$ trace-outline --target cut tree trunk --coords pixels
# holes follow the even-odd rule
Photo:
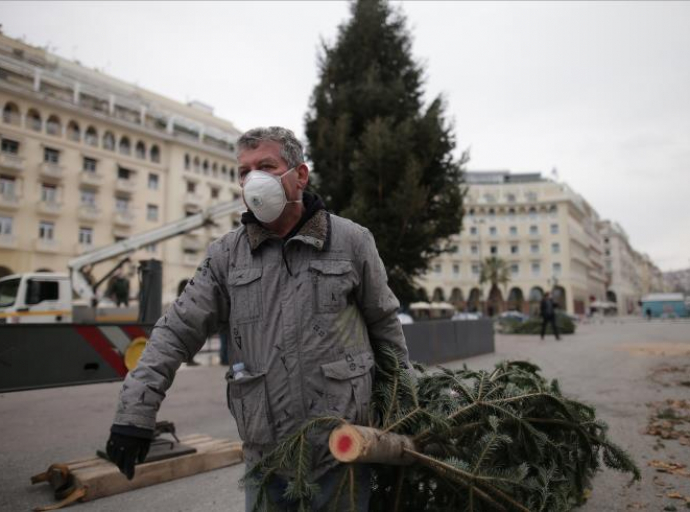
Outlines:
[[[414,443],[409,437],[368,427],[345,424],[334,429],[331,433],[329,439],[329,446],[331,453],[337,460],[347,463],[353,462],[364,463],[378,463],[390,465],[408,465],[415,461],[406,451],[415,451]]]

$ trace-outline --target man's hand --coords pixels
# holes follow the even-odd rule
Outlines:
[[[144,462],[151,443],[151,439],[120,434],[112,432],[106,446],[106,451],[110,461],[117,465],[120,471],[130,480],[133,478],[135,471],[135,464]]]

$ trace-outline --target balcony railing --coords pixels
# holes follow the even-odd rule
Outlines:
[[[59,215],[61,212],[62,204],[55,201],[40,201],[38,204],[38,209],[41,213],[49,215]]]
[[[14,154],[3,152],[0,155],[0,167],[3,171],[7,171],[15,173],[21,172],[24,168],[24,158]]]
[[[40,172],[43,177],[57,179],[62,179],[64,171],[63,167],[56,163],[52,162],[43,162],[40,167]]]
[[[17,246],[17,240],[15,236],[10,234],[0,234],[0,247],[3,248],[16,248]]]
[[[40,239],[35,240],[34,247],[36,251],[41,252],[47,252],[54,253],[58,252],[58,244],[56,240],[44,239]]]
[[[134,224],[135,217],[133,213],[128,211],[116,211],[114,218],[114,224],[121,226],[125,226],[130,227]]]
[[[80,220],[91,221],[96,221],[100,219],[101,213],[100,209],[93,205],[81,205],[78,211],[78,215]]]
[[[96,186],[100,186],[102,182],[102,175],[94,172],[88,171],[81,171],[80,176],[80,180],[82,184],[87,185]]]
[[[7,209],[18,209],[20,201],[20,197],[13,193],[4,193],[0,195],[0,207]]]
[[[128,179],[118,178],[116,182],[116,186],[115,187],[118,192],[133,193],[136,187],[136,182],[132,179]]]

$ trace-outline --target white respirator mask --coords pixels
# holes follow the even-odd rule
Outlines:
[[[286,205],[290,203],[301,203],[301,200],[288,201],[281,181],[283,177],[297,168],[293,167],[281,175],[277,176],[261,170],[254,170],[249,172],[244,179],[243,190],[243,197],[246,205],[260,222],[267,223],[273,222],[281,215],[284,210]]]

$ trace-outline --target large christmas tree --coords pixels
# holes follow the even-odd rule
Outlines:
[[[413,279],[426,270],[431,259],[451,247],[446,240],[461,230],[463,197],[461,164],[465,161],[464,155],[459,161],[453,157],[455,142],[452,128],[444,115],[444,105],[440,96],[424,104],[423,69],[411,56],[411,37],[405,26],[404,16],[383,0],[359,0],[352,3],[352,18],[340,27],[336,43],[332,46],[324,45],[320,61],[320,79],[313,92],[310,110],[306,117],[306,133],[308,140],[308,155],[313,163],[316,191],[323,196],[329,209],[352,219],[370,229],[374,235],[394,293],[405,303],[414,299]]]

